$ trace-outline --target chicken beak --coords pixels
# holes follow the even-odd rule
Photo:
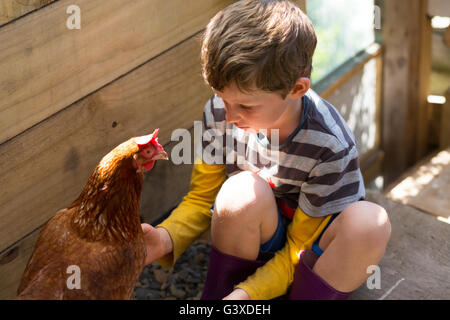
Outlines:
[[[161,150],[157,152],[155,156],[152,157],[152,160],[168,160],[168,156],[166,152],[163,150]]]

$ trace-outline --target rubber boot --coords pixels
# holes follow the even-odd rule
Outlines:
[[[301,253],[299,264],[295,268],[294,278],[289,295],[289,300],[346,300],[351,293],[352,292],[346,293],[338,291],[332,287],[312,270],[318,258],[317,254],[311,250],[306,250]]]
[[[258,260],[249,260],[225,254],[216,249],[212,244],[211,246],[209,264],[204,288],[201,300],[220,300],[222,299],[233,291],[234,286],[245,280],[250,275],[257,271],[255,270],[266,263],[266,261]]]

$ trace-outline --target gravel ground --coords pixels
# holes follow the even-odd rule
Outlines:
[[[156,261],[145,267],[134,289],[134,296],[136,300],[199,300],[201,296],[206,276],[209,258],[210,242],[206,239],[201,239],[194,242],[179,258],[173,268],[169,269],[161,267]]]

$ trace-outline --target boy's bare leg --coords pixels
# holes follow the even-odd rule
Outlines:
[[[229,178],[223,185],[216,198],[211,225],[211,235],[214,246],[220,251],[227,254],[246,259],[253,260],[257,258],[261,244],[270,240],[275,232],[278,224],[278,214],[275,199],[272,191],[268,183],[256,174],[249,172],[242,172]]]
[[[368,277],[367,267],[371,265],[377,265],[383,256],[390,236],[391,228],[386,211],[378,205],[367,201],[359,201],[348,206],[330,225],[324,233],[319,243],[320,247],[324,252],[315,265],[313,270],[335,289],[344,292],[350,292],[361,286]],[[276,230],[278,220],[278,216],[275,199],[269,185],[261,177],[249,172],[242,172],[228,179],[222,187],[216,199],[211,227],[212,241],[218,250],[224,253],[254,261],[258,256],[260,245],[271,239]]]
[[[313,271],[334,288],[342,292],[350,292],[360,287],[369,276],[366,269],[371,265],[377,265],[385,253],[386,246],[390,238],[391,228],[388,216],[384,208],[374,203],[366,201],[359,201],[348,206],[330,225],[324,233],[319,243],[319,247],[324,251],[314,266]]]

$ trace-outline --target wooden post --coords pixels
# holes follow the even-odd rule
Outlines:
[[[383,129],[382,138],[383,148],[386,153],[386,160],[384,164],[384,176],[386,185],[391,182],[410,166],[428,153],[428,108],[427,97],[429,90],[431,67],[431,20],[427,14],[428,0],[396,0],[384,2],[382,39],[385,50],[384,62],[383,103]]]
[[[304,13],[306,13],[306,0],[297,0],[296,2],[299,7],[301,8]]]
[[[450,145],[450,87],[448,88],[445,94],[446,101],[445,104],[441,106],[442,108],[442,114],[441,112],[442,118],[439,120],[441,121],[440,128],[440,147],[441,149],[445,149],[449,147]]]

